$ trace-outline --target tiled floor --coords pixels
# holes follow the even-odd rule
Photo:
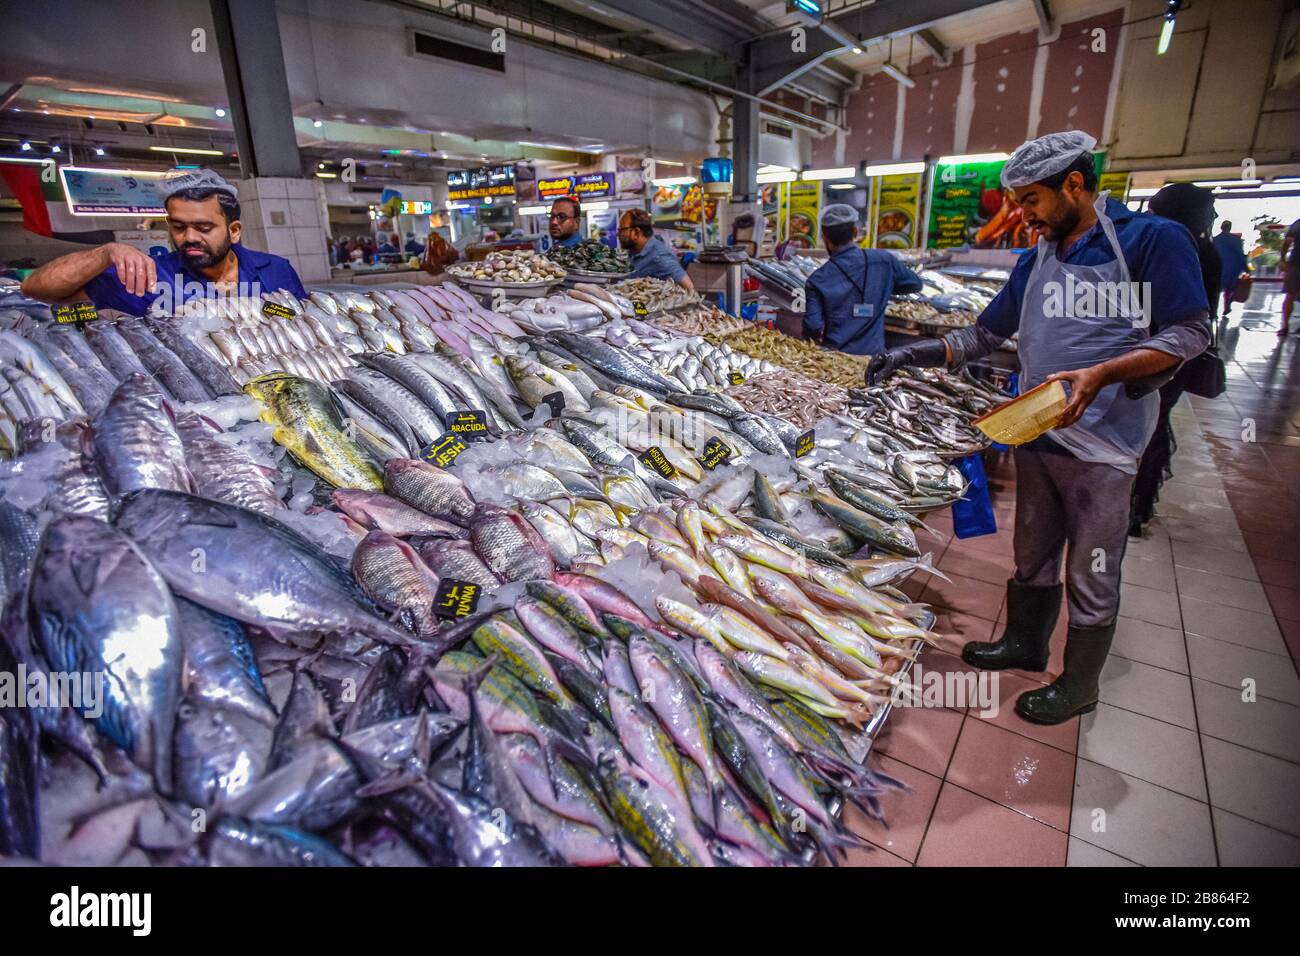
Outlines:
[[[1101,682],[1101,701],[1096,712],[1057,728],[1024,723],[1012,710],[1016,696],[1060,673],[1066,620],[1058,622],[1047,674],[1008,672],[997,676],[998,708],[896,708],[877,743],[873,763],[912,789],[885,799],[888,829],[850,810],[848,822],[879,849],[851,856],[853,865],[1028,865],[1113,866],[1152,865],[1300,865],[1300,478],[1300,337],[1277,340],[1277,296],[1271,295],[1231,321],[1220,343],[1228,366],[1228,393],[1214,401],[1186,396],[1173,413],[1178,450],[1146,538],[1131,541],[1124,563],[1119,629]],[[910,581],[909,593],[936,606],[946,642],[920,659],[927,671],[969,673],[957,655],[964,641],[995,639],[1003,629],[1005,581],[1013,567],[1014,468],[1006,455],[990,473],[999,528],[997,535],[957,541],[947,514],[929,522],[947,537],[933,545],[936,564],[950,578]]]

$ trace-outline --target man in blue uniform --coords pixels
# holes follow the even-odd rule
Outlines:
[[[1015,572],[1007,587],[1007,628],[1000,641],[967,643],[961,656],[982,669],[1045,670],[1062,596],[1061,576],[1064,564],[1069,625],[1062,673],[1051,685],[1019,695],[1015,712],[1032,723],[1057,724],[1097,707],[1099,677],[1115,632],[1120,596],[1120,573],[1129,523],[1130,494],[1140,457],[1155,428],[1160,404],[1156,391],[1182,363],[1202,352],[1209,342],[1209,306],[1196,249],[1187,228],[1174,221],[1135,212],[1097,191],[1092,136],[1078,130],[1051,134],[1021,145],[1003,167],[1002,184],[1013,191],[1027,224],[1040,234],[1037,247],[1021,255],[1007,283],[974,325],[874,357],[866,373],[869,385],[903,366],[955,366],[987,354],[1017,331],[1021,392],[1053,379],[1068,385],[1068,403],[1051,431],[1015,449],[1016,481]]]
[[[580,233],[581,211],[579,201],[575,198],[566,196],[555,199],[550,210],[548,231],[554,246],[572,247],[579,244],[583,241]]]
[[[652,217],[643,209],[633,209],[624,213],[620,219],[618,233],[619,245],[630,254],[633,277],[668,278],[691,293],[695,291],[693,284],[677,256],[662,238],[654,234]]]
[[[893,254],[887,251],[862,249],[855,243],[859,234],[856,209],[846,204],[831,204],[822,211],[820,221],[824,243],[830,258],[808,278],[805,288],[805,332],[809,337],[821,340],[826,347],[855,355],[878,354],[885,351],[884,312],[890,296],[896,292],[919,292],[923,282]]]
[[[191,298],[228,294],[255,295],[283,290],[303,299],[307,293],[291,264],[284,258],[245,248],[238,243],[242,229],[236,188],[212,170],[177,170],[160,180],[173,252],[153,258],[129,245],[113,243],[60,257],[34,271],[22,284],[25,295],[51,304],[90,300],[98,309],[112,309],[140,317],[161,295],[172,295],[173,307]]]

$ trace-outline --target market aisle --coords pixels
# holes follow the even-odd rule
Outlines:
[[[997,715],[981,715],[978,708],[896,708],[878,744],[877,765],[914,789],[887,799],[888,830],[849,814],[857,829],[885,852],[855,855],[862,865],[1183,865],[1300,864],[1300,550],[1300,380],[1295,335],[1279,346],[1272,323],[1258,321],[1276,299],[1268,297],[1223,336],[1229,374],[1228,394],[1213,402],[1188,397],[1175,410],[1175,478],[1165,484],[1146,538],[1131,542],[1125,561],[1120,626],[1102,680],[1098,711],[1054,729],[1021,722],[1012,709],[1016,695],[1043,680],[1044,674],[1002,674]],[[1002,628],[1004,582],[1010,571],[1015,470],[1006,455],[991,476],[1000,530],[996,535],[944,544],[936,562],[953,580],[914,586],[912,593],[940,607],[939,630],[954,636],[948,648],[928,651],[920,663],[926,670],[968,670],[954,654],[966,639],[993,640]],[[1065,627],[1064,614],[1055,634],[1047,679],[1059,671]]]

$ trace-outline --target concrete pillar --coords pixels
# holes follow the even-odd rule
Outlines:
[[[329,222],[323,218],[325,209],[323,183],[315,179],[263,176],[237,181],[243,228],[242,244],[251,248],[282,256],[291,262],[304,284],[325,282],[331,279],[326,237]]]

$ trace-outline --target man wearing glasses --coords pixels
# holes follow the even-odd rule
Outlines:
[[[643,209],[632,209],[623,214],[619,223],[618,239],[621,247],[630,254],[633,278],[648,277],[669,279],[690,292],[696,291],[693,284],[674,252],[662,238],[654,234],[652,217]]]
[[[549,217],[549,233],[554,246],[572,247],[580,244],[582,240],[580,233],[581,209],[577,199],[565,196],[553,201]]]

